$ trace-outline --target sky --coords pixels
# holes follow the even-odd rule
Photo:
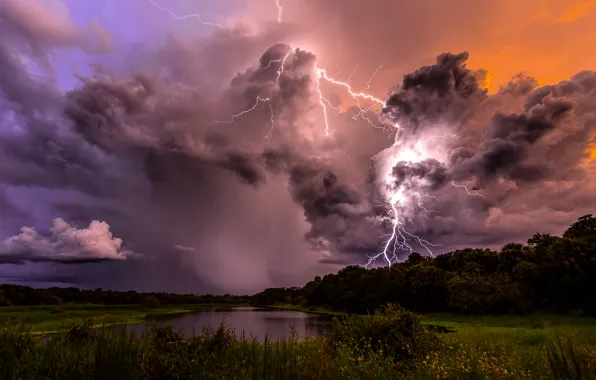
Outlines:
[[[463,247],[498,248],[509,242],[523,243],[535,232],[561,233],[575,219],[596,209],[596,101],[596,1],[479,1],[311,0],[202,0],[0,0],[0,259],[0,282],[45,286],[64,286],[182,292],[249,293],[273,286],[294,286],[351,264],[389,265],[415,251],[432,256]]]

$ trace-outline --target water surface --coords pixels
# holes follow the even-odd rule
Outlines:
[[[293,311],[244,307],[222,310],[203,310],[199,312],[170,316],[157,316],[142,323],[130,325],[136,332],[141,333],[145,332],[150,323],[154,322],[161,326],[172,324],[175,330],[184,334],[185,338],[201,333],[204,327],[216,329],[223,320],[228,328],[234,329],[237,337],[241,338],[243,330],[247,338],[254,337],[262,342],[267,334],[269,340],[277,340],[289,337],[293,326],[299,339],[307,337],[316,337],[324,335],[330,325],[332,317],[327,315],[323,315]]]

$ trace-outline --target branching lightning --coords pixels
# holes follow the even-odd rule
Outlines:
[[[407,200],[404,187],[395,188],[389,185],[391,181],[391,173],[387,173],[385,182],[388,192],[384,206],[388,207],[389,215],[385,220],[389,219],[391,223],[391,233],[380,236],[387,239],[382,243],[383,250],[370,258],[364,266],[368,268],[379,260],[383,261],[388,267],[400,261],[397,253],[404,252],[413,253],[414,249],[409,242],[413,240],[426,250],[430,256],[434,256],[431,249],[438,246],[411,233],[406,230],[400,217],[399,207],[404,207]],[[316,90],[324,119],[325,135],[330,137],[330,125],[328,115],[328,107],[337,111],[342,111],[342,107],[336,107],[325,97],[321,88],[321,81],[343,88],[355,101],[359,110],[353,119],[360,117],[373,127],[380,128],[366,115],[372,110],[386,107],[385,101],[369,93],[372,81],[378,72],[383,68],[380,64],[366,83],[366,88],[360,91],[352,90],[351,79],[358,66],[352,71],[346,81],[342,81],[330,76],[325,68],[315,67],[314,77],[316,81]],[[458,138],[458,136],[450,133],[442,135],[428,137],[418,140],[413,147],[415,151],[409,150],[399,151],[390,161],[394,161],[392,167],[399,161],[405,161],[409,163],[420,162],[427,157],[421,144],[436,138]],[[228,120],[214,122],[221,124],[232,124],[239,118],[257,109],[260,103],[266,103],[270,111],[272,128],[265,137],[268,138],[271,133],[277,126],[271,98],[257,96],[254,105],[249,108],[231,116]],[[278,86],[287,61],[296,50],[292,46],[283,58],[272,60],[262,68],[266,69],[270,68],[275,64],[279,64],[276,79]],[[160,6],[153,0],[149,0],[154,6],[179,20],[190,18],[197,18],[202,24],[217,27],[224,27],[219,24],[202,21],[200,14],[194,14],[179,16],[167,9]],[[433,211],[426,208],[423,203],[424,199],[431,198],[438,202],[438,197],[427,194],[412,193],[417,206],[422,212],[423,217],[428,218],[428,214]],[[477,196],[485,198],[481,193],[468,190],[467,184],[461,185],[451,182],[454,187],[465,190],[466,196]],[[275,0],[278,12],[277,22],[282,23],[283,7],[279,0]],[[381,128],[391,127],[390,133],[399,130],[399,125],[390,123],[386,121],[379,121],[385,126]],[[365,108],[361,107],[361,102],[369,102],[369,106]],[[344,152],[340,152],[350,159]]]
[[[215,123],[222,124],[229,124],[233,123],[236,119],[242,116],[251,112],[256,109],[258,105],[262,102],[270,102],[270,98],[265,98],[257,97],[255,103],[252,107],[237,114],[232,115],[230,119],[226,121],[215,121]]]
[[[273,109],[270,98],[264,98],[257,96],[255,103],[251,108],[245,110],[231,116],[229,120],[221,121],[216,121],[213,123],[220,124],[232,124],[237,119],[244,115],[249,113],[256,109],[260,103],[267,103],[270,111],[271,119],[270,117],[271,124],[271,128],[269,132],[264,136],[268,139],[272,132],[277,126],[275,121]]]
[[[382,107],[386,106],[384,101],[378,98],[365,92],[357,92],[353,91],[350,84],[346,82],[340,81],[328,76],[326,69],[318,68],[316,72],[318,80],[322,79],[328,82],[345,88],[349,95],[356,100],[361,99],[367,100],[377,104]],[[377,71],[381,68],[379,67]]]
[[[391,215],[390,216],[392,232],[391,234],[381,236],[381,238],[389,237],[383,244],[383,250],[379,253],[370,257],[368,262],[363,266],[367,268],[376,264],[377,260],[382,260],[385,264],[389,266],[400,262],[397,252],[406,252],[411,253],[414,251],[412,246],[408,242],[408,238],[415,241],[428,252],[430,256],[434,256],[431,248],[439,246],[427,241],[405,230],[399,218],[399,213],[398,206],[406,200],[403,187],[389,189],[390,195],[388,203]],[[447,133],[443,135],[431,136],[418,140],[411,150],[405,149],[399,151],[399,155],[393,157],[394,162],[405,161],[409,163],[418,162],[425,158],[423,154],[425,150],[422,144],[434,139],[458,138],[456,134]],[[423,199],[427,198],[431,198],[438,202],[438,197],[427,194],[414,193],[416,204],[422,212],[423,217],[428,218],[428,214],[434,210],[428,210],[423,204]],[[467,195],[479,196],[485,198],[482,194],[469,190],[466,185],[458,185],[452,182],[453,186],[466,191]],[[387,173],[386,183],[391,183],[391,174]],[[395,165],[389,165],[390,168]]]
[[[452,181],[452,185],[458,189],[458,190],[461,189],[465,190],[466,194],[466,197],[471,196],[477,196],[486,199],[486,197],[482,194],[476,191],[470,191],[467,186],[467,184],[470,182],[465,182],[467,183],[463,185],[459,185]]]
[[[199,13],[192,14],[188,14],[180,16],[176,14],[167,8],[161,6],[154,1],[156,0],[148,0],[151,4],[160,10],[169,14],[176,20],[183,20],[187,19],[194,18],[198,19],[201,24],[205,26],[219,27],[223,28],[224,26],[220,24],[206,21],[204,21]]]
[[[392,230],[391,234],[385,235],[390,237],[385,242],[381,252],[369,258],[368,262],[362,266],[367,268],[375,264],[380,258],[389,266],[401,262],[396,252],[401,252],[405,251],[410,253],[415,252],[413,248],[408,242],[409,238],[415,241],[427,251],[429,255],[433,256],[432,248],[437,246],[407,231],[400,222],[398,208],[399,201],[403,196],[403,189],[397,189],[389,201],[392,214],[391,217]],[[421,205],[421,199],[427,196],[422,196],[418,195],[418,204]]]

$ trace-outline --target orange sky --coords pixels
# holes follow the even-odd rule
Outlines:
[[[545,1],[539,7],[505,17],[499,27],[509,24],[507,27],[495,31],[495,37],[485,46],[478,45],[471,49],[470,65],[488,69],[492,75],[491,90],[495,90],[517,72],[524,71],[537,79],[542,84],[563,80],[582,70],[596,68],[596,0],[568,0],[566,1]]]
[[[399,82],[402,75],[423,65],[433,63],[434,57],[443,52],[470,52],[469,67],[487,69],[492,73],[491,90],[495,90],[519,72],[526,72],[543,83],[551,83],[565,79],[582,70],[596,68],[596,0],[453,0],[448,2],[444,0],[373,0],[369,1],[355,0],[328,1],[310,0],[284,0],[284,20],[296,24],[310,35],[305,40],[315,48],[318,56],[332,72],[341,70],[346,76],[358,64],[358,71],[354,77],[355,82],[364,83],[379,64],[384,64],[384,68],[373,84],[379,92]],[[255,6],[261,13],[274,12],[267,1]]]

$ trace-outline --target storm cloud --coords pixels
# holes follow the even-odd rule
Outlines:
[[[594,138],[596,131],[594,121],[594,72],[584,72],[556,85],[537,87],[535,82],[519,75],[494,95],[489,95],[479,88],[475,72],[465,69],[467,54],[440,56],[434,66],[426,66],[412,74],[405,76],[403,85],[395,94],[390,96],[385,109],[404,130],[397,135],[395,144],[384,157],[391,162],[391,150],[395,159],[387,182],[395,190],[405,190],[403,217],[411,222],[411,231],[440,244],[457,245],[458,241],[496,246],[505,242],[504,238],[520,241],[537,229],[559,234],[567,223],[562,220],[590,211],[596,204],[590,193],[594,187]],[[409,152],[412,160],[398,160]]]
[[[32,1],[26,3],[4,2],[0,11],[11,37],[1,37],[0,111],[0,183],[10,196],[0,194],[2,217],[0,260],[11,265],[34,261],[51,267],[79,263],[62,276],[93,286],[109,284],[147,289],[158,281],[163,288],[179,291],[202,289],[232,292],[257,291],[268,286],[293,285],[349,263],[362,264],[382,249],[396,219],[407,233],[433,243],[436,254],[463,246],[493,246],[524,239],[538,231],[558,233],[578,216],[595,207],[596,73],[584,71],[561,83],[541,87],[528,75],[517,75],[493,94],[485,89],[488,72],[468,67],[468,52],[443,53],[434,58],[424,56],[426,64],[401,78],[389,89],[382,110],[346,99],[345,87],[326,83],[319,75],[326,55],[295,44],[304,35],[297,25],[269,25],[255,34],[244,26],[220,27],[205,35],[171,35],[158,44],[111,53],[124,59],[95,66],[67,91],[57,86],[51,53],[67,47],[98,53],[111,45],[100,27],[80,27],[66,17],[48,18],[47,24],[31,24],[40,3]],[[398,257],[409,253],[406,245],[396,245]],[[413,238],[411,249],[427,251]],[[303,12],[322,6],[312,3]]]

